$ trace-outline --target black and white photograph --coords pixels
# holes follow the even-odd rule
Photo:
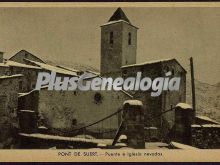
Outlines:
[[[115,7],[0,7],[0,149],[29,149],[33,150],[38,149],[54,150],[61,149],[105,149],[109,150],[116,149],[120,150],[141,149],[148,150],[155,149],[163,151],[177,149],[197,150],[214,149],[220,149],[220,51],[220,7],[136,7],[119,5]]]

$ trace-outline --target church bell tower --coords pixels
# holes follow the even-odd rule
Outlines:
[[[106,23],[101,26],[101,67],[100,69],[101,75],[117,75],[122,72],[121,71],[121,67],[125,65],[135,64],[136,62],[137,37],[137,32],[138,28],[131,24],[131,23],[121,8],[118,8],[111,17],[107,23]]]

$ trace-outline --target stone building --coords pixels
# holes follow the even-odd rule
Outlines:
[[[9,74],[9,66],[4,63],[4,57],[3,59],[4,52],[0,52],[0,76],[3,75],[7,75],[8,72]]]
[[[121,115],[119,113],[103,121],[84,129],[77,131],[73,131],[73,130],[84,127],[101,120],[106,117],[122,109],[123,103],[126,99],[130,99],[132,97],[125,92],[107,91],[82,91],[78,90],[74,91],[48,91],[46,86],[39,91],[34,90],[29,93],[20,95],[19,100],[19,105],[18,109],[21,110],[27,109],[30,110],[35,111],[39,118],[38,122],[38,126],[44,126],[48,128],[50,134],[54,134],[70,136],[80,134],[87,134],[92,135],[96,137],[104,137],[113,138],[117,130],[121,120]]]
[[[171,59],[161,60],[136,64],[137,35],[137,27],[133,25],[122,10],[120,7],[115,12],[111,17],[107,23],[101,26],[101,63],[100,74],[102,75],[114,77],[116,76],[129,77],[136,77],[137,72],[142,72],[142,77],[149,77],[152,79],[159,77],[165,77],[165,73],[170,72],[173,74],[169,77],[171,78],[175,76],[181,77],[180,91],[163,91],[161,95],[157,97],[153,97],[150,95],[151,91],[128,91],[134,98],[142,101],[144,105],[145,113],[145,127],[155,127],[159,128],[160,135],[159,139],[164,139],[172,128],[174,124],[174,112],[172,111],[168,112],[163,115],[159,115],[164,111],[168,110],[180,102],[186,102],[186,72],[185,70],[176,59]]]
[[[167,136],[167,135],[174,125],[175,116],[174,115],[174,109],[161,115],[163,112],[168,110],[172,108],[176,105],[181,102],[186,102],[186,75],[185,77],[186,72],[184,68],[174,59],[169,59],[165,60],[161,60],[132,65],[122,66],[122,76],[126,78],[129,77],[136,77],[137,72],[142,72],[142,78],[146,77],[150,77],[152,80],[158,77],[166,77],[165,74],[170,71],[173,74],[168,78],[177,77],[181,77],[180,87],[178,91],[173,91],[165,90],[167,91],[162,91],[161,95],[152,98],[151,94],[152,90],[146,91],[131,91],[129,92],[134,98],[142,101],[144,105],[145,113],[145,127],[156,127],[160,129],[161,134],[162,138]]]
[[[131,23],[124,13],[121,8],[118,8],[106,24],[101,25],[101,66],[100,71],[101,75],[120,75],[121,70],[121,66],[132,64],[136,64],[136,60],[137,38],[137,32],[138,28],[135,26],[131,24]]]
[[[16,130],[18,127],[17,113],[18,97],[18,86],[19,80],[23,79],[22,78],[22,75],[18,74],[17,75],[5,76],[0,76],[0,136],[0,148],[10,148],[14,143],[16,135]]]
[[[0,54],[0,58],[2,55],[2,61],[0,61],[0,75],[7,75],[20,74],[24,75],[22,79],[19,82],[19,92],[28,92],[34,89],[36,84],[37,78],[39,72],[49,72],[53,71],[57,73],[57,75],[62,76],[71,75],[69,76],[74,76],[78,74],[78,70],[71,70],[56,66],[55,66],[48,64],[38,57],[32,54],[25,50],[21,50],[9,59],[3,59],[3,54],[4,53]]]

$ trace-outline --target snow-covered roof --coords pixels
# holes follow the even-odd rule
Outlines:
[[[101,25],[101,27],[104,26],[117,23],[123,22],[128,24],[136,28],[137,29],[139,28],[135,26],[124,20],[117,20],[115,21],[111,21]]]
[[[203,120],[205,120],[216,124],[220,124],[220,123],[206,116],[196,116],[196,118]]]
[[[7,60],[6,63],[6,65],[16,67],[26,68],[35,69],[42,69],[40,67],[29,65],[21,63],[15,62],[16,61]]]
[[[0,76],[0,79],[15,78],[22,77],[24,76],[21,74],[14,74],[16,75],[12,75],[8,76],[9,75]]]
[[[9,67],[9,65],[8,65],[4,62],[2,63],[0,63],[0,67]]]
[[[128,100],[124,101],[123,105],[127,104],[132,105],[136,105],[143,106],[143,103],[141,101],[137,100]]]
[[[196,128],[200,127],[201,129],[201,127],[210,128],[214,127],[215,128],[220,128],[220,124],[204,124],[202,125],[194,124],[190,126],[193,127],[198,127]]]
[[[200,125],[196,124],[192,124],[191,127],[202,127]]]
[[[124,22],[130,25],[130,23],[124,20],[120,19],[120,20],[111,21],[101,25],[102,26],[103,26],[116,23],[123,22]]]
[[[141,63],[126,65],[122,66],[121,69],[126,68],[133,67],[137,67],[141,66],[154,64],[159,63],[165,62],[172,61],[174,60],[185,72],[186,73],[187,72],[181,64],[174,58],[171,58],[167,59],[162,59],[158,60],[148,61]]]
[[[179,103],[175,106],[178,107],[179,107],[183,109],[192,109],[192,108],[189,104],[183,103]]]
[[[74,72],[80,72],[80,70],[75,69],[64,66],[58,65],[55,66],[66,70],[68,70]]]
[[[200,126],[205,127],[209,127],[212,128],[210,127],[220,128],[220,124],[204,124]]]
[[[69,70],[65,69],[55,66],[47,64],[34,61],[27,59],[25,59],[25,60],[38,66],[43,69],[56,72],[57,73],[68,75],[75,76],[77,76],[77,73]]]
[[[165,62],[173,60],[175,60],[175,58],[171,58],[169,59],[164,59],[160,60],[162,59],[158,60],[148,61],[141,63],[136,64],[126,65],[122,66],[121,68],[133,67],[137,66],[141,66],[145,65],[158,63],[161,62]]]
[[[220,128],[220,124],[204,124],[200,126],[204,127],[213,127]]]

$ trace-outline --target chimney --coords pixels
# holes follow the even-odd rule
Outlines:
[[[0,52],[0,63],[3,63],[3,56],[4,52]]]

